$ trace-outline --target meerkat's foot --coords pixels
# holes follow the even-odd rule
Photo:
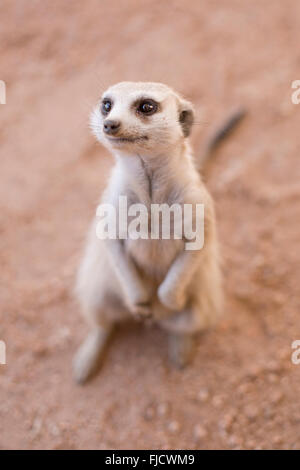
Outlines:
[[[189,364],[192,360],[195,354],[196,348],[196,336],[189,334],[180,334],[170,333],[168,341],[168,351],[169,359],[174,366],[179,369],[182,369]]]
[[[111,327],[104,328],[99,326],[89,333],[86,339],[78,350],[74,358],[73,365],[73,375],[75,380],[78,384],[82,384],[89,380],[98,370],[101,364],[106,348],[108,342],[111,336],[113,328]]]

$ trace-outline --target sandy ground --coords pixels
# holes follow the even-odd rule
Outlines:
[[[7,343],[7,366],[0,366],[0,447],[8,449],[167,448],[201,449],[206,448],[300,448],[300,411],[299,402],[300,368],[291,363],[291,341],[300,338],[300,301],[299,297],[300,265],[300,186],[299,129],[300,107],[291,103],[291,81],[300,78],[300,3],[288,0],[222,1],[142,1],[73,1],[2,0],[0,6],[0,78],[7,83],[7,105],[0,105],[0,248],[1,269],[0,274],[0,338]],[[95,142],[88,129],[88,113],[105,86],[125,79],[162,81],[174,87],[195,103],[198,117],[192,140],[197,152],[211,128],[234,106],[243,103],[249,110],[249,115],[212,162],[208,177],[208,185],[216,201],[225,273],[226,303],[225,315],[217,328],[201,338],[194,363],[181,373],[168,365],[165,336],[161,331],[137,326],[120,330],[115,337],[101,373],[86,387],[74,386],[71,375],[72,356],[87,330],[72,295],[74,278],[87,228],[112,163],[111,156]]]

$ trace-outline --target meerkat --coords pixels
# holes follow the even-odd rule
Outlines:
[[[221,313],[223,300],[222,281],[213,201],[203,182],[189,144],[189,138],[194,119],[194,109],[192,104],[166,85],[160,83],[122,82],[110,87],[103,95],[91,114],[90,123],[95,137],[115,156],[115,164],[100,203],[109,203],[118,208],[118,197],[126,196],[130,204],[140,203],[148,207],[152,204],[203,204],[205,208],[204,228],[205,240],[202,249],[190,251],[184,249],[184,239],[99,239],[96,234],[96,218],[92,224],[77,279],[76,291],[82,311],[90,326],[90,332],[74,358],[73,368],[75,380],[79,383],[85,383],[98,369],[115,325],[129,318],[151,319],[168,333],[168,351],[171,362],[181,369],[193,358],[196,334],[215,325]],[[220,141],[231,129],[240,118],[237,113],[210,142],[202,158],[203,162]]]

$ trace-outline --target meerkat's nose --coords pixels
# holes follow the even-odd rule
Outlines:
[[[114,120],[105,120],[103,125],[103,129],[106,134],[112,135],[116,134],[119,130],[121,125],[120,121]]]

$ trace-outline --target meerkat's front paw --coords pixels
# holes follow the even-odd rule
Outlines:
[[[148,319],[151,318],[152,314],[151,306],[150,302],[146,302],[144,303],[143,303],[131,305],[131,311],[135,318],[138,320]]]
[[[140,284],[134,286],[128,294],[127,299],[127,306],[130,312],[138,319],[145,319],[151,317],[152,314],[151,309],[151,304],[150,297],[149,293],[146,288],[142,283],[138,283]]]
[[[163,305],[169,309],[173,311],[178,311],[183,309],[186,303],[186,297],[184,293],[178,290],[171,289],[164,283],[162,283],[159,287],[158,292],[158,296]]]

